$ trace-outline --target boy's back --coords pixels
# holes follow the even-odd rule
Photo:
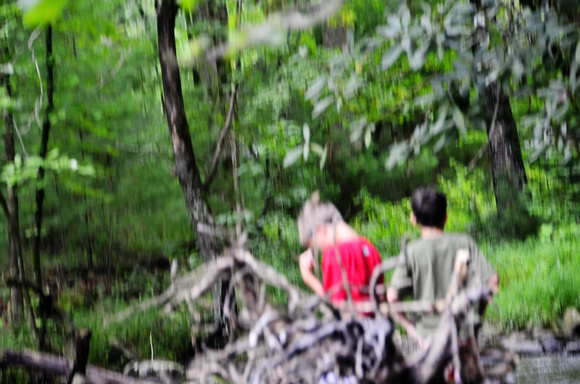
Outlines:
[[[452,234],[442,233],[439,237],[421,238],[409,244],[407,248],[406,264],[397,267],[391,281],[391,286],[398,290],[410,279],[412,284],[413,299],[416,300],[432,302],[445,299],[447,294],[453,273],[456,256],[459,250],[464,249],[469,251],[470,259],[467,280],[467,287],[483,287],[496,272],[481,252],[471,237],[465,234]],[[417,322],[417,330],[423,339],[432,334],[439,324],[439,315],[425,315]],[[472,323],[476,325],[481,321],[476,309]]]
[[[421,228],[421,239],[410,244],[407,250],[407,258],[405,264],[396,269],[387,292],[387,299],[391,302],[397,302],[405,292],[403,285],[409,278],[412,282],[411,289],[415,300],[435,301],[445,299],[450,285],[458,250],[466,250],[470,253],[465,286],[469,287],[478,288],[488,287],[492,292],[497,292],[499,281],[496,273],[476,245],[472,238],[464,234],[445,234],[444,230],[447,219],[447,200],[445,195],[436,191],[435,187],[426,187],[415,190],[411,200],[411,222]],[[431,335],[439,323],[439,317],[435,315],[424,315],[417,324],[417,329],[422,340]],[[471,334],[465,332],[471,329],[470,324],[477,328],[480,323],[480,314],[484,311],[487,301],[474,308],[474,315],[463,328],[460,337]]]

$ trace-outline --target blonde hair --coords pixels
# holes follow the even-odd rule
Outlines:
[[[336,222],[342,222],[343,218],[337,208],[332,203],[326,202],[320,202],[319,192],[314,192],[309,200],[307,200],[304,204],[297,221],[298,222],[299,240],[302,246],[307,246],[308,241],[314,236],[316,225],[323,224],[331,224],[336,217]]]

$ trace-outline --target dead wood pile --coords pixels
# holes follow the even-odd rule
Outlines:
[[[191,382],[205,382],[214,375],[233,383],[318,383],[331,372],[342,382],[393,383],[441,383],[443,368],[453,360],[458,363],[457,330],[471,304],[491,293],[487,291],[468,291],[460,289],[461,265],[456,266],[455,282],[445,303],[405,303],[396,307],[378,302],[376,282],[379,275],[396,266],[398,258],[386,259],[375,271],[370,287],[374,300],[369,309],[375,312],[375,319],[369,319],[348,315],[362,309],[350,303],[337,309],[326,299],[305,294],[289,282],[286,277],[270,266],[255,259],[245,247],[243,238],[221,256],[186,275],[175,279],[167,291],[161,295],[119,314],[109,321],[119,321],[136,312],[154,306],[176,306],[185,302],[195,316],[193,302],[212,289],[216,282],[229,282],[222,314],[230,324],[231,340],[222,350],[201,352],[186,368],[187,379]],[[397,312],[414,311],[441,311],[442,320],[436,338],[413,358],[405,358],[393,343],[394,324],[398,322],[412,334],[414,328]],[[278,288],[286,292],[288,299],[288,307],[280,308],[266,302],[266,285]]]
[[[212,382],[215,375],[231,383],[257,384],[262,383],[323,383],[327,382],[402,383],[443,383],[443,369],[452,361],[459,365],[458,348],[458,329],[472,303],[487,297],[492,293],[487,290],[462,290],[461,278],[467,260],[459,257],[448,297],[443,303],[403,303],[395,306],[379,303],[378,294],[377,280],[380,275],[397,265],[397,258],[388,259],[375,269],[371,282],[370,291],[374,300],[364,308],[357,307],[350,301],[340,308],[334,307],[327,299],[306,294],[291,284],[285,276],[270,266],[254,258],[245,246],[244,236],[218,258],[181,277],[177,277],[172,272],[172,284],[163,294],[141,303],[105,320],[105,325],[122,320],[135,313],[156,306],[168,309],[187,303],[193,318],[197,318],[194,303],[219,282],[228,284],[222,314],[229,324],[230,340],[223,349],[198,353],[186,368],[186,379],[191,383]],[[441,323],[432,342],[411,358],[403,356],[393,341],[394,327],[398,323],[413,336],[414,328],[398,313],[410,311],[441,313]],[[287,305],[283,307],[270,304],[266,297],[266,286],[276,287],[287,294]],[[352,314],[358,311],[374,311],[375,319],[361,318]],[[59,369],[70,373],[70,361]],[[0,359],[6,365],[10,365],[8,359]]]

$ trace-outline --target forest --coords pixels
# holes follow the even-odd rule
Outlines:
[[[410,223],[411,195],[419,186],[434,185],[449,199],[446,231],[470,234],[499,274],[500,290],[486,314],[486,322],[500,334],[541,330],[562,334],[565,312],[580,309],[580,118],[580,4],[575,0],[180,0],[3,0],[0,6],[0,99],[3,144],[0,149],[0,353],[4,350],[31,350],[71,358],[70,345],[84,331],[90,332],[89,364],[119,372],[132,357],[164,359],[186,365],[201,348],[218,349],[235,337],[224,305],[237,274],[227,275],[228,268],[242,264],[270,283],[262,292],[268,304],[293,307],[297,295],[309,292],[300,275],[298,256],[302,251],[296,221],[303,204],[314,192],[336,205],[347,223],[374,244],[385,262],[401,253],[403,238],[418,239],[420,231]],[[194,301],[154,301],[187,277],[220,279]],[[0,364],[0,382],[51,382],[51,378]]]

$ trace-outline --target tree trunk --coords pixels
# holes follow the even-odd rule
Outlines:
[[[497,104],[497,113],[494,125],[488,124],[489,158],[497,208],[500,215],[508,207],[514,204],[518,194],[522,192],[527,182],[526,174],[521,152],[516,123],[512,111],[509,98],[499,86],[492,85],[486,112],[493,116]]]
[[[508,207],[515,205],[524,187],[528,183],[523,162],[516,123],[512,111],[508,95],[503,90],[500,84],[492,83],[487,88],[487,102],[483,113],[494,118],[487,126],[490,165],[498,214],[501,217]],[[485,27],[479,26],[476,32],[476,43],[473,47],[473,53],[479,49],[479,42],[483,41],[488,38],[488,32]],[[481,0],[469,0],[478,10],[482,10]]]
[[[329,23],[328,19],[322,25],[322,40],[324,48],[341,48],[346,45],[347,39],[347,28],[341,20],[337,20]]]
[[[177,61],[174,29],[178,6],[175,0],[161,0],[157,18],[159,55],[162,77],[166,116],[176,165],[175,170],[183,191],[186,206],[201,253],[205,261],[211,260],[215,257],[218,246],[212,228],[213,220],[206,206],[206,197],[199,170],[197,166],[184,107],[179,69]],[[214,316],[219,320],[219,292],[214,291]],[[218,304],[216,309],[216,299]]]
[[[7,208],[8,235],[9,245],[9,262],[10,278],[20,280],[22,275],[21,256],[21,247],[19,227],[19,206],[18,201],[17,184],[7,189],[7,200],[6,204]],[[4,133],[4,140],[6,163],[13,163],[15,156],[13,115],[6,109],[3,111]],[[22,288],[19,286],[12,286],[10,290],[11,292],[11,307],[12,323],[15,324],[22,322],[23,304]],[[9,97],[10,91],[9,77],[2,74],[1,79],[2,84],[6,87]]]
[[[86,231],[85,236],[87,268],[90,272],[94,269],[92,239],[92,235],[90,227],[91,212],[91,208],[88,202],[87,195],[84,190],[82,194],[85,208],[84,216],[85,230]],[[85,161],[84,160],[83,137],[82,130],[79,129],[79,136],[81,151],[81,160]]]
[[[49,25],[46,32],[46,56],[47,78],[47,95],[48,103],[45,112],[45,116],[42,128],[42,134],[39,155],[43,160],[46,158],[48,145],[49,135],[51,126],[50,119],[50,115],[54,109],[53,94],[54,96],[54,60],[52,52],[52,27]],[[42,277],[40,259],[40,246],[42,223],[42,214],[45,191],[44,184],[44,178],[45,170],[41,166],[38,173],[37,184],[36,196],[36,208],[35,217],[36,231],[34,240],[33,255],[34,280],[38,287],[42,288]]]

